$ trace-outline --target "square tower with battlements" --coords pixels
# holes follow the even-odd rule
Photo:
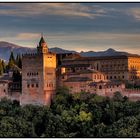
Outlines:
[[[50,105],[53,96],[54,96],[56,88],[56,54],[48,52],[48,48],[46,43],[43,37],[41,37],[39,44],[37,47],[37,53],[33,54],[27,54],[23,55],[22,60],[22,94],[20,100],[20,104],[23,105],[29,104],[42,105]]]

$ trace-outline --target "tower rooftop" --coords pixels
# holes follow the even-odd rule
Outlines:
[[[48,49],[47,44],[42,34],[40,41],[39,40],[39,45],[37,47],[37,51],[39,54],[42,53],[40,54],[44,53],[48,53]]]
[[[39,42],[40,47],[42,43],[46,43],[42,35],[41,38]]]

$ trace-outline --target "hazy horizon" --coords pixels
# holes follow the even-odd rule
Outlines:
[[[56,48],[67,50],[70,51],[75,51],[79,53],[84,52],[91,52],[89,51],[97,52],[108,51],[106,50],[112,49],[116,51],[123,52],[127,52],[125,51],[119,50],[111,48],[104,49],[100,50],[92,51],[94,50],[86,50],[88,51],[84,50],[86,51],[82,50],[84,51],[80,50],[78,51],[70,49],[71,48],[67,49],[59,47],[56,47],[54,46],[50,48]],[[22,46],[18,44],[12,42],[4,41],[0,41],[0,43],[3,42],[8,43],[19,46],[19,47],[23,47],[27,48],[36,49],[37,46],[29,47],[31,46],[27,47],[29,46]],[[137,53],[131,53],[134,54],[139,54]],[[51,47],[47,47],[49,48]]]
[[[0,36],[0,41],[5,41],[19,45],[24,47],[28,47],[35,48],[37,45],[42,32],[49,48],[56,47],[68,50],[74,50],[79,52],[84,51],[103,51],[111,48],[119,51],[123,51],[131,53],[139,54],[140,52],[140,3],[0,3],[0,19],[1,17],[0,28],[1,31]]]

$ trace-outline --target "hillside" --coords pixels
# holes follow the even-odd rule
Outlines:
[[[1,41],[0,44],[0,58],[6,60],[6,62],[9,58],[9,57],[12,50],[15,56],[18,54],[31,53],[36,52],[36,48],[30,48],[17,45],[12,43]],[[123,52],[117,51],[111,48],[110,48],[104,51],[100,51],[96,52],[92,51],[82,52],[78,53],[82,56],[86,57],[90,57],[94,56],[92,57],[108,56],[126,55],[132,55],[126,52]],[[77,53],[79,52],[67,50],[56,47],[52,48],[50,48],[49,51],[51,52],[55,52],[56,54],[65,53]]]
[[[93,51],[81,52],[80,55],[86,57],[94,57],[107,56],[112,56],[125,55],[134,55],[126,52],[117,51],[111,48],[108,49],[104,51],[100,51],[96,52]]]
[[[1,41],[0,44],[0,58],[5,59],[3,60],[8,60],[11,52],[12,50],[15,56],[18,54],[31,53],[32,53],[36,52],[36,48],[30,48],[17,45],[12,43]],[[75,53],[75,51],[64,50],[64,49],[59,48],[55,47],[56,48],[50,48],[49,51],[54,52],[58,54],[59,53]]]

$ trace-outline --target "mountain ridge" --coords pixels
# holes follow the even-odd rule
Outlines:
[[[135,55],[137,54],[132,54],[125,52],[119,51],[113,50],[115,49],[110,48],[104,51],[97,51],[99,52],[91,51],[85,51],[87,52],[81,51],[80,53],[72,50],[66,50],[61,48],[55,47],[51,48],[49,48],[49,51],[52,52],[57,53],[55,54],[70,53],[77,53],[84,57],[94,57],[109,56],[125,55]],[[0,58],[6,60],[6,62],[9,58],[11,52],[12,50],[15,56],[18,54],[31,53],[32,53],[36,52],[36,48],[33,48],[25,47],[4,41],[0,41]]]

